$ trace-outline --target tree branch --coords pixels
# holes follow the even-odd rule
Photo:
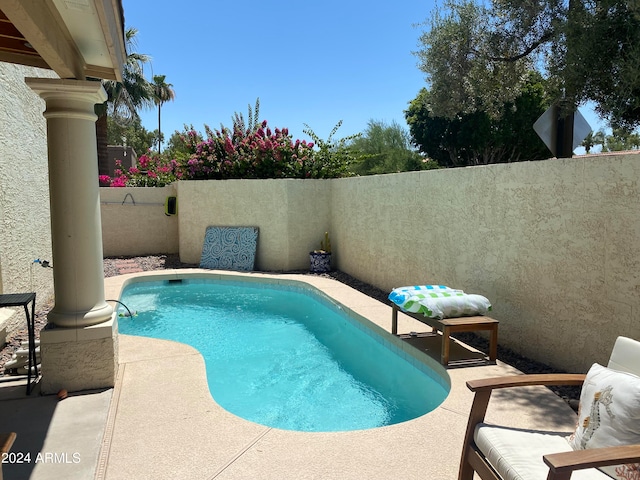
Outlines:
[[[509,62],[514,62],[519,60],[527,56],[531,53],[537,48],[548,41],[553,37],[554,33],[552,30],[548,30],[541,37],[522,52],[518,54],[513,56],[503,57],[488,57],[488,60],[492,61]]]

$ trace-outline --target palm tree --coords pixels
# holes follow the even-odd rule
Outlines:
[[[586,136],[581,145],[585,148],[586,154],[590,153],[591,148],[597,145],[604,145],[605,141],[605,133],[600,129],[597,133],[592,131]]]
[[[162,134],[161,131],[161,106],[162,104],[175,99],[175,91],[172,89],[173,85],[165,82],[166,75],[154,75],[152,83],[151,82],[153,100],[158,108],[158,153],[161,153]]]
[[[144,76],[143,68],[145,64],[150,62],[150,56],[132,51],[136,48],[136,37],[138,30],[131,27],[125,31],[125,37],[127,52],[127,57],[122,74],[122,82],[103,79],[102,83],[108,96],[107,101],[103,104],[96,106],[96,113],[98,117],[96,124],[96,129],[98,152],[99,174],[112,175],[109,170],[107,150],[107,115],[111,116],[115,121],[121,124],[126,124],[138,117],[137,109],[150,107],[154,104],[151,84]]]

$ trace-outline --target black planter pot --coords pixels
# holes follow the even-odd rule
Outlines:
[[[310,271],[313,273],[325,273],[331,271],[331,253],[319,252],[310,252]]]

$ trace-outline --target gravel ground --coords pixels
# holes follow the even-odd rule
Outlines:
[[[134,263],[140,271],[144,271],[194,267],[195,265],[181,263],[177,255],[156,255],[152,256],[104,258],[104,277],[111,277],[120,274],[119,269],[123,260]],[[498,345],[498,358],[502,361],[525,373],[564,373],[542,363],[526,358],[511,350]],[[387,297],[388,293],[373,286],[360,281],[342,272],[336,271],[321,275],[331,277],[384,303],[388,302]],[[0,353],[0,364],[4,365],[12,356],[22,343],[28,341],[27,329],[16,332],[11,336]],[[576,408],[580,392],[580,387],[551,387],[552,391],[567,401],[572,407]],[[472,333],[460,333],[453,336],[463,342],[486,352],[488,348],[488,340]],[[38,310],[35,317],[36,337],[38,339],[40,330],[46,325],[46,315],[53,306],[53,301],[49,300],[43,304],[37,305]],[[305,271],[297,271],[292,273],[315,275]]]

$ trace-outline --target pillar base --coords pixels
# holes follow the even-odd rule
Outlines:
[[[69,328],[61,327],[50,324],[40,332],[40,343],[42,378],[40,385],[43,394],[52,394],[57,392],[61,389],[65,389],[69,392],[101,388],[110,388],[114,386],[118,367],[118,351],[117,320],[115,312],[108,321],[94,325],[76,328]]]
[[[53,308],[47,315],[47,321],[54,324],[58,327],[74,329],[94,325],[99,325],[110,320],[113,314],[113,309],[110,304],[104,303],[95,307],[91,311],[71,312],[59,312],[55,304]]]

